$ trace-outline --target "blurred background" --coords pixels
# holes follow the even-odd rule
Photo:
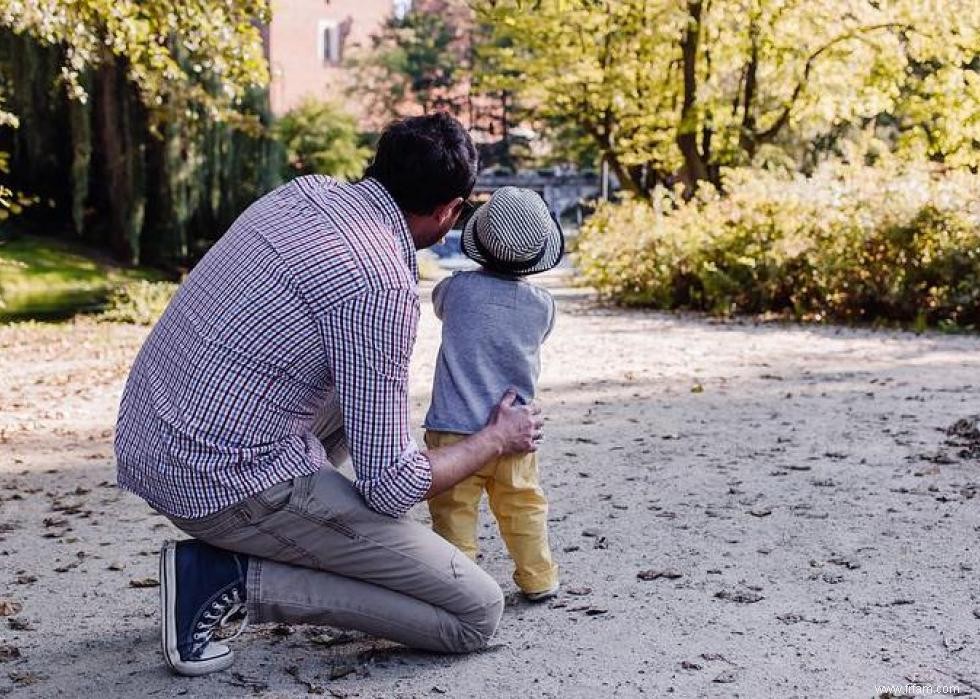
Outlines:
[[[0,320],[59,319],[83,312],[121,321],[152,322],[180,279],[251,201],[290,178],[316,172],[348,180],[360,177],[381,128],[392,118],[444,109],[462,120],[479,146],[481,163],[476,199],[507,183],[539,190],[568,231],[578,280],[618,303],[713,312],[767,314],[811,321],[880,322],[958,330],[980,327],[980,5],[970,0],[470,0],[147,0],[2,0],[0,18]],[[423,273],[459,266],[458,244],[452,236],[424,260]]]

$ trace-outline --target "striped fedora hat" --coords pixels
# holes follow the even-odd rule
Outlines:
[[[564,237],[558,221],[550,212],[543,198],[531,190],[506,185],[495,191],[488,202],[479,207],[462,229],[461,247],[467,257],[494,271],[517,275],[528,275],[546,271],[558,264],[564,251]]]

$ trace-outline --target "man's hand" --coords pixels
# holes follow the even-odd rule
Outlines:
[[[520,454],[536,451],[543,436],[543,422],[540,416],[541,409],[534,403],[526,405],[518,401],[517,392],[510,388],[492,412],[486,428],[499,442],[502,455]]]
[[[426,498],[430,498],[446,490],[477,471],[490,461],[502,456],[536,451],[542,436],[543,421],[540,417],[540,408],[534,404],[526,405],[520,404],[516,391],[508,390],[493,411],[487,424],[481,431],[451,445],[428,450],[426,454],[430,462],[432,479]]]

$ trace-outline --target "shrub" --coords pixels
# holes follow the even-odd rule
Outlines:
[[[159,319],[177,290],[178,284],[163,282],[153,282],[142,280],[122,284],[111,291],[105,308],[98,320],[143,325],[151,325]]]
[[[335,104],[309,99],[277,120],[273,128],[275,136],[285,149],[286,161],[284,175],[285,179],[308,174],[324,174],[343,179],[353,179],[361,175],[372,151],[362,145],[358,132],[356,119]]]
[[[672,192],[656,191],[653,202],[629,200],[616,204],[603,204],[583,228],[575,255],[584,281],[618,303],[666,308],[689,308],[723,314],[777,312],[808,320],[878,320],[980,327],[980,177],[967,171],[939,172],[924,164],[899,170],[828,163],[810,178],[745,169],[728,171],[723,195],[707,187],[686,203]]]

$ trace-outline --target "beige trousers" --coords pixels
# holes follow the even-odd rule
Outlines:
[[[504,596],[495,581],[449,542],[416,522],[381,515],[369,509],[349,479],[330,466],[314,474],[282,483],[216,514],[196,520],[171,519],[185,533],[220,548],[249,555],[247,578],[247,607],[251,622],[308,623],[360,630],[416,648],[447,652],[466,652],[485,647],[500,621]]]

